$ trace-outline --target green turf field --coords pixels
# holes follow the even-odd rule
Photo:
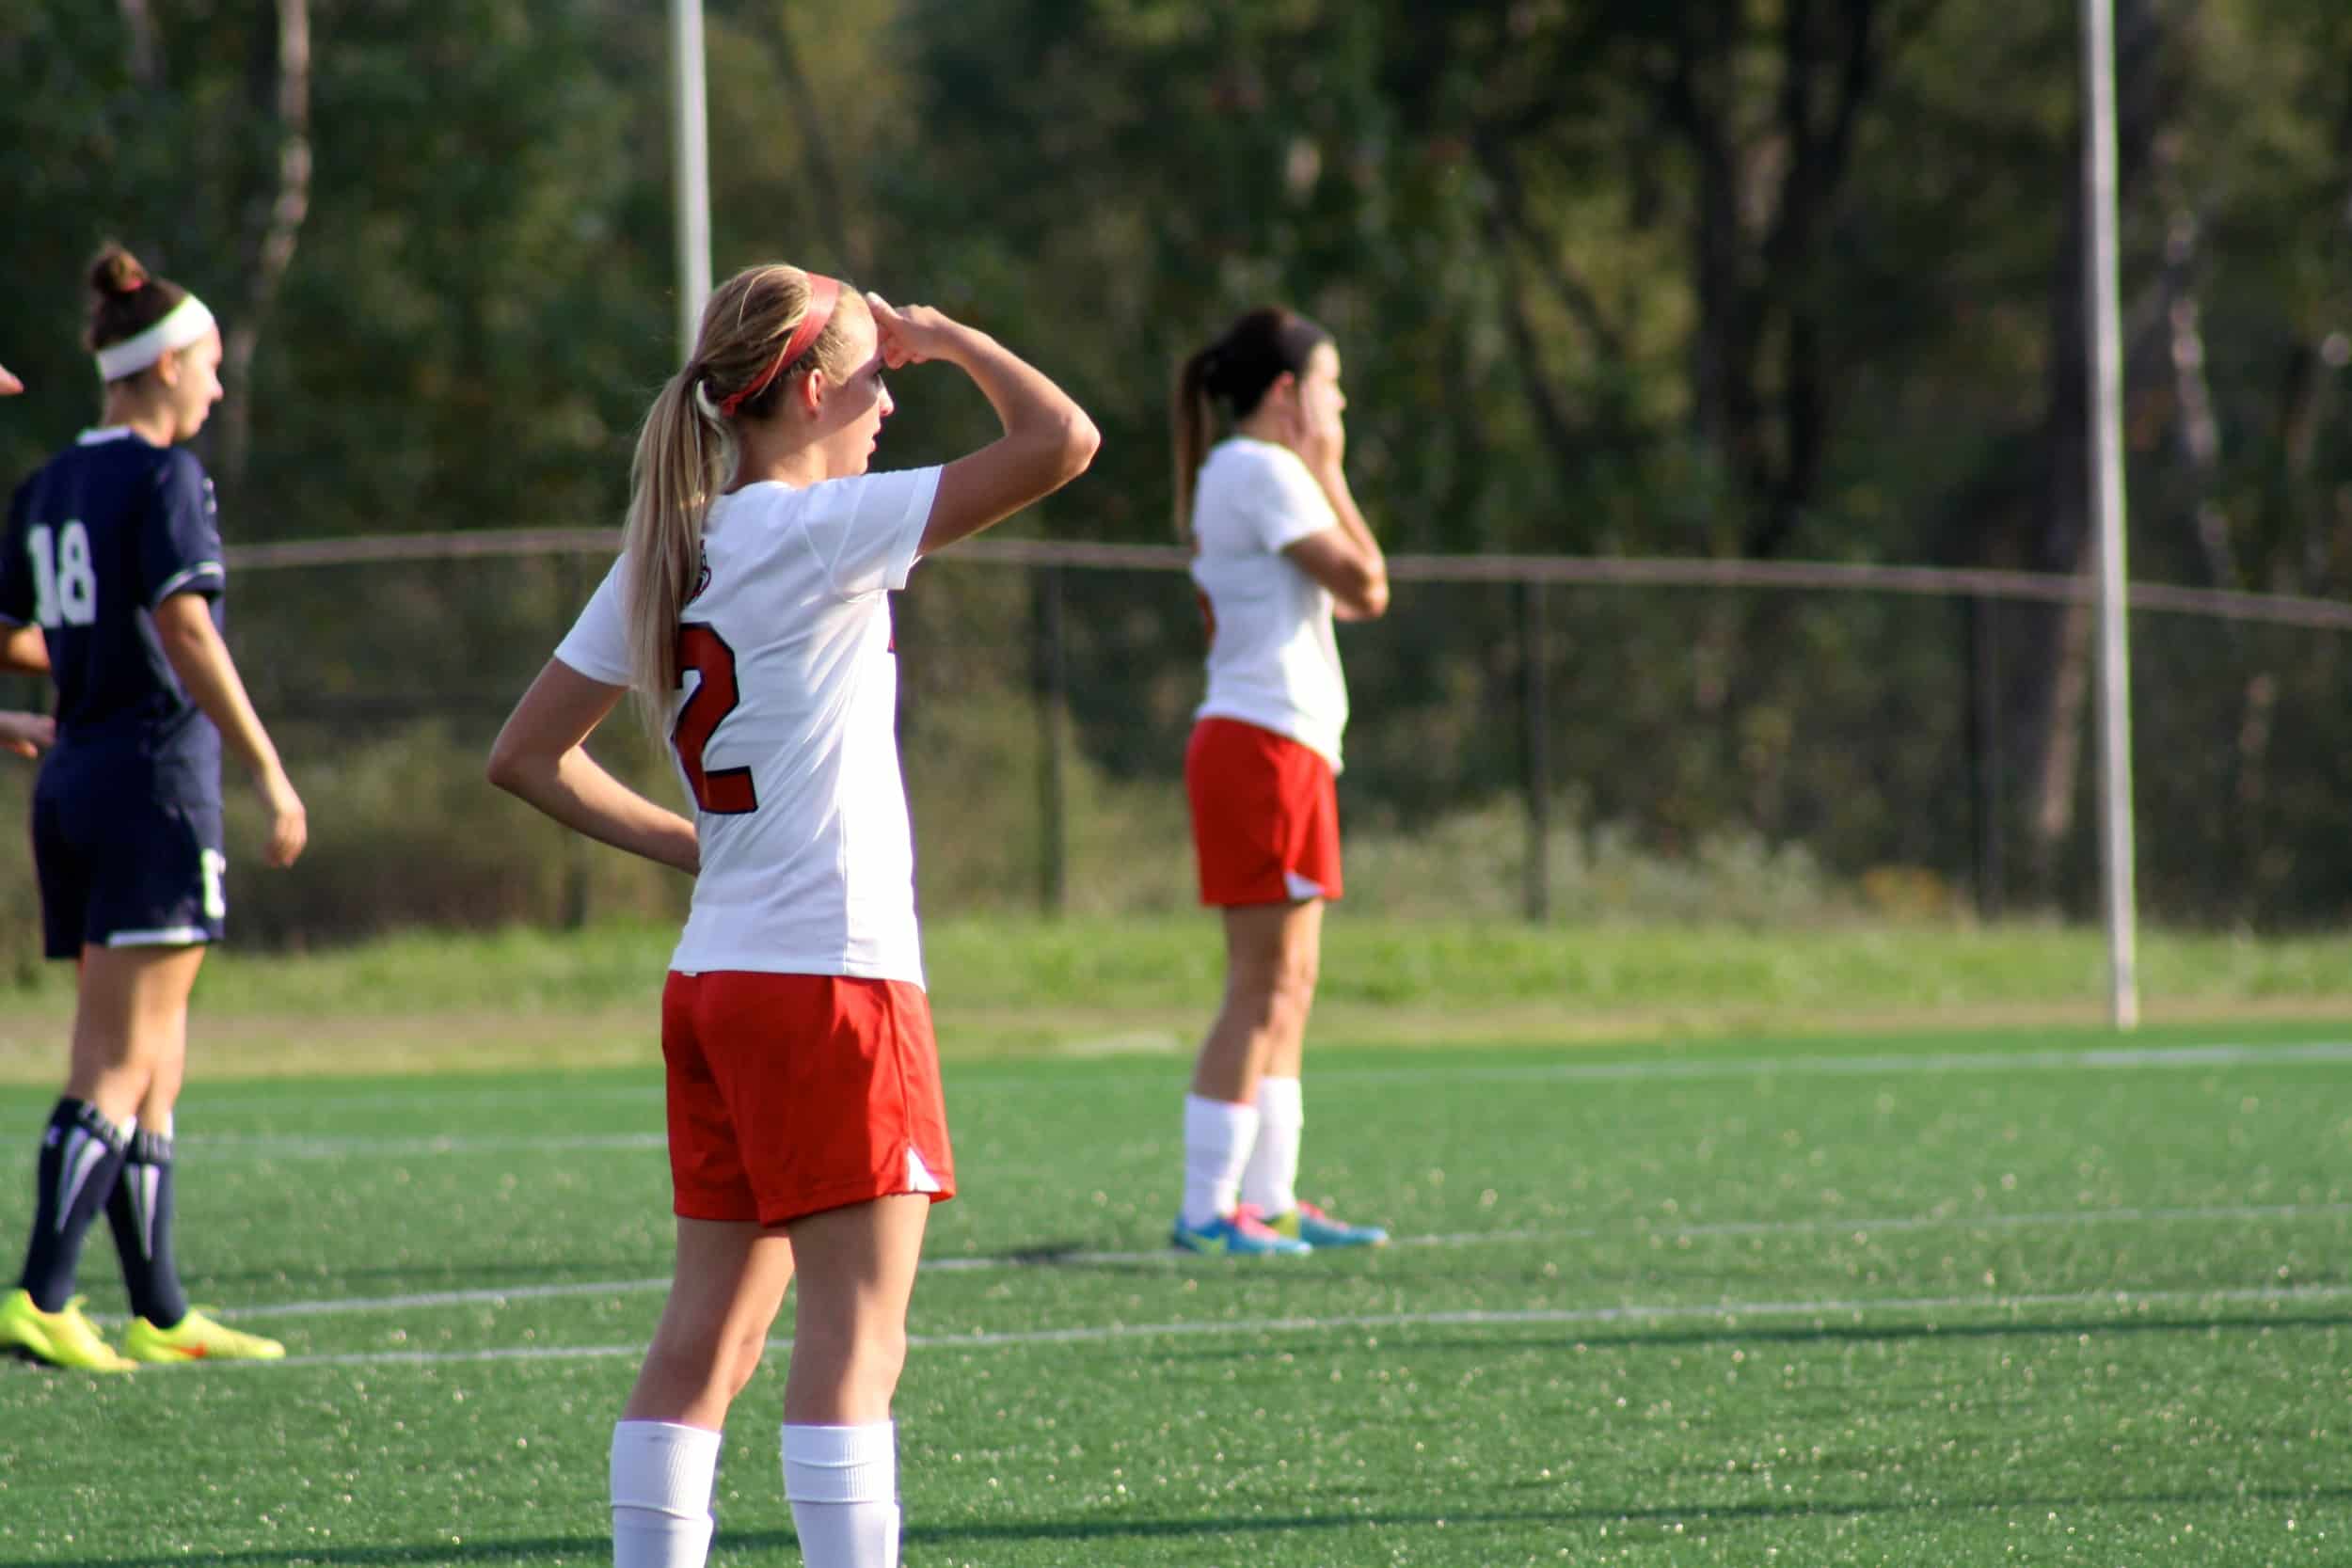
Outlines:
[[[899,1411],[909,1564],[1042,1565],[2316,1563],[2352,1560],[2352,1030],[2276,1025],[2154,1031],[2128,1043],[2084,1032],[1438,1051],[1319,1049],[1311,1062],[1306,1188],[1399,1234],[1386,1252],[1251,1263],[1177,1259],[1160,1246],[1177,1192],[1176,1057],[951,1062],[961,1199],[937,1210]],[[576,1563],[608,1561],[602,1489],[609,1428],[660,1303],[668,1240],[657,1080],[644,1068],[516,1076],[196,1083],[183,1105],[183,1258],[196,1297],[290,1343],[287,1363],[154,1370],[106,1381],[0,1362],[0,1565]],[[721,1475],[719,1564],[797,1563],[776,1470],[782,1343],[739,1406]],[[30,1135],[0,1145],[0,1222],[13,1249],[29,1198]],[[121,1310],[103,1227],[83,1270],[97,1311]],[[0,1125],[29,1135],[52,1091],[0,1090]]]

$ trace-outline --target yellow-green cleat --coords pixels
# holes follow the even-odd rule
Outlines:
[[[82,1310],[84,1298],[76,1295],[56,1312],[44,1312],[36,1306],[28,1291],[18,1288],[0,1300],[0,1347],[12,1347],[34,1358],[60,1368],[99,1372],[128,1372],[135,1370],[135,1363],[114,1352]]]
[[[135,1318],[125,1337],[124,1352],[133,1361],[160,1364],[212,1359],[270,1360],[284,1357],[285,1348],[278,1341],[230,1329],[199,1310],[192,1309],[171,1329],[159,1329],[143,1318]]]

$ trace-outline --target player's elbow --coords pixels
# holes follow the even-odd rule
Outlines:
[[[1362,562],[1347,575],[1346,580],[1332,587],[1333,597],[1343,619],[1359,621],[1378,619],[1386,613],[1390,601],[1389,582],[1384,568],[1370,562]]]
[[[502,732],[491,748],[485,768],[485,781],[496,788],[527,800],[531,799],[532,780],[547,771],[526,748]]]
[[[8,626],[0,636],[0,669],[12,673],[45,674],[51,670],[44,635],[40,626],[30,624]]]
[[[1069,483],[1087,470],[1100,449],[1101,439],[1099,429],[1084,411],[1073,404],[1063,416],[1056,428],[1055,468],[1055,488]]]

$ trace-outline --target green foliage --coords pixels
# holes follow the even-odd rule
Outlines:
[[[1464,5],[1438,0],[845,0],[818,14],[771,0],[712,0],[708,24],[717,265],[794,259],[970,316],[1071,386],[1108,436],[1092,474],[1011,527],[1075,537],[1165,541],[1168,372],[1238,309],[1279,297],[1332,326],[1347,369],[1351,470],[1381,532],[1397,549],[1794,556],[2074,569],[2081,560],[2079,365],[2072,360],[2078,88],[2072,12],[1969,0]],[[640,411],[675,362],[666,35],[658,11],[608,0],[311,0],[310,205],[250,372],[251,455],[223,495],[230,540],[612,522]],[[2058,694],[2083,666],[2053,612],[2019,607],[1995,617],[2003,664],[1972,687],[1964,614],[1881,602],[1581,594],[1552,657],[1554,785],[1669,859],[1709,842],[1796,846],[1836,884],[1893,863],[1968,885],[1989,844],[2011,846],[1994,890],[2043,910],[2089,908],[2089,748]],[[2352,591],[2352,456],[2342,381],[2352,366],[2352,24],[2328,0],[2123,0],[2121,25],[2133,561],[2143,576],[2327,595]],[[14,7],[1,15],[0,205],[11,287],[0,293],[0,356],[32,388],[0,411],[0,479],[13,481],[91,416],[95,388],[75,341],[86,257],[115,234],[235,319],[250,309],[252,246],[278,183],[272,8],[164,1],[146,8]],[[2348,736],[2325,638],[2200,634],[2178,658],[2144,617],[2146,885],[2169,919],[2306,924],[2342,916],[2352,863],[2333,824]],[[357,729],[437,717],[482,729],[528,677],[594,572],[538,567],[239,578],[231,629],[266,713]],[[1387,624],[1348,631],[1357,819],[1402,837],[1488,813],[1523,783],[1513,611],[1503,594],[1407,587]],[[1069,583],[1066,653],[1085,820],[1166,836],[1166,787],[1198,682],[1198,621],[1180,583],[1143,576]],[[1034,601],[929,574],[904,600],[913,736],[928,700],[1003,710],[975,765],[1020,775]],[[932,461],[988,437],[991,415],[952,372],[917,367],[898,378],[886,462]],[[1014,828],[939,872],[943,898],[1013,902],[1039,876],[1034,784],[990,809]],[[956,646],[987,678],[925,669],[926,622],[968,624]]]

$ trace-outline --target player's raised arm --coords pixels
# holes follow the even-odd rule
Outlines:
[[[1054,382],[986,334],[924,306],[895,307],[868,293],[882,354],[890,368],[939,359],[963,371],[988,398],[1003,425],[1003,435],[992,444],[945,466],[920,546],[924,554],[933,553],[1010,515],[1083,474],[1100,446],[1100,436],[1089,416]]]

